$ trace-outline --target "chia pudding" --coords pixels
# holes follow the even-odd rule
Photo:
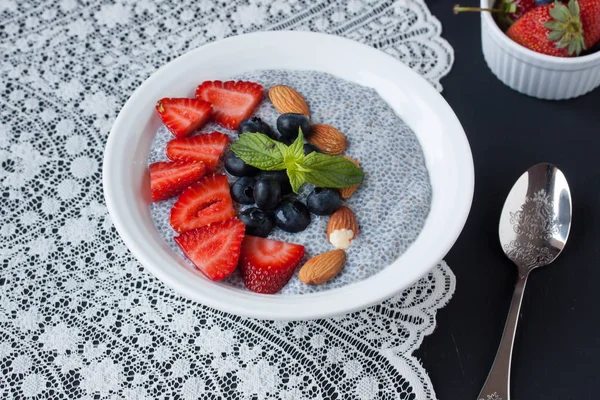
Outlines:
[[[341,273],[333,279],[321,285],[306,285],[299,280],[296,273],[278,295],[288,295],[318,292],[340,287],[372,276],[393,262],[413,243],[422,229],[430,209],[432,191],[423,153],[417,137],[409,127],[374,90],[336,77],[330,74],[314,71],[262,70],[239,75],[231,79],[256,82],[264,86],[265,91],[276,85],[289,85],[303,95],[310,107],[312,123],[322,123],[332,125],[345,134],[349,144],[345,154],[359,161],[365,174],[365,179],[353,196],[344,203],[355,212],[361,231],[346,252],[347,261]],[[311,215],[312,221],[306,230],[298,233],[288,233],[276,228],[272,231],[268,238],[304,245],[306,250],[303,262],[316,255],[333,249],[327,238],[326,229],[329,218]],[[200,273],[184,255],[173,239],[176,234],[169,224],[170,211],[177,198],[151,204],[151,213],[158,231],[172,249],[186,260],[190,268]],[[174,138],[164,126],[158,130],[149,155],[149,163],[167,160],[165,149],[167,142]],[[259,117],[275,129],[277,118],[280,114],[266,97],[253,114]],[[201,132],[219,131],[228,134],[232,140],[237,140],[238,134],[211,122],[202,128]],[[222,283],[245,289],[239,268]],[[303,202],[313,188],[305,183],[297,198]],[[220,165],[215,172],[225,172]],[[240,211],[250,206],[238,206]],[[238,178],[230,177],[231,182]]]

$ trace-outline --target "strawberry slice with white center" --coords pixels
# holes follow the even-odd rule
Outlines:
[[[209,134],[201,134],[186,138],[174,139],[169,142],[166,147],[166,154],[169,159],[180,161],[201,161],[205,163],[208,172],[214,171],[221,156],[229,143],[229,138],[226,134],[216,131]]]
[[[171,211],[170,218],[170,222],[173,229],[180,233],[234,217],[235,213],[232,203],[228,181],[226,175],[212,175],[205,177],[197,183],[189,187],[183,191],[174,205]]]
[[[189,161],[191,162],[158,162],[154,163],[149,166],[152,201],[157,202],[179,195],[183,190],[194,183],[198,182],[205,174],[206,168],[203,162]]]
[[[156,109],[161,119],[165,125],[174,136],[178,138],[187,136],[199,129],[206,124],[210,118],[212,113],[212,107],[210,103],[201,100],[197,98],[163,98],[157,102]]]
[[[237,217],[219,222],[183,233],[179,236],[174,238],[175,241],[190,261],[211,280],[222,280],[231,274],[235,269],[238,263],[241,248],[241,244],[244,237],[245,226]]]
[[[250,117],[255,109],[263,98],[263,86],[256,83],[245,81],[228,81],[224,82],[217,80],[215,81],[206,81],[199,85],[196,91],[196,97],[212,104],[215,121],[221,125],[229,129],[235,130],[243,119]]]
[[[302,260],[305,250],[304,246],[295,244],[257,237],[247,235],[242,243],[242,249],[240,257],[240,266],[242,270],[245,287],[254,292],[266,294],[273,294],[279,292],[287,283],[293,275],[296,268]]]

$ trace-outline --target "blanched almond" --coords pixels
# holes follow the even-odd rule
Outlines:
[[[359,231],[359,227],[355,216],[351,209],[345,206],[341,206],[331,217],[327,226],[327,233],[328,239],[333,246],[339,249],[346,249],[350,247],[351,241],[355,239]]]
[[[333,250],[316,256],[307,261],[301,269],[298,276],[301,281],[307,284],[321,284],[330,280],[339,274],[343,268],[346,260],[346,256],[344,250]]]
[[[278,85],[271,88],[268,93],[269,98],[276,109],[281,113],[293,113],[302,114],[309,118],[310,118],[310,113],[308,105],[302,96],[294,89],[288,86],[282,85]]]

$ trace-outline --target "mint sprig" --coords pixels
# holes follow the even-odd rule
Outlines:
[[[296,140],[289,146],[276,141],[261,133],[245,133],[241,135],[238,141],[231,145],[232,151],[248,164],[262,170],[281,170],[285,169],[290,181],[293,190],[296,194],[304,183],[310,183],[319,187],[330,188],[342,188],[362,183],[364,176],[362,169],[343,157],[333,156],[315,152],[305,156],[303,147],[304,143],[304,135],[300,129]]]
[[[284,161],[287,150],[287,146],[280,142],[275,141],[266,135],[258,133],[246,133],[239,136],[239,140],[231,145],[231,150],[245,162],[260,169],[269,171],[287,169]]]

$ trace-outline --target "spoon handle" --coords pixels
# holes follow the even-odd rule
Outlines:
[[[523,295],[527,280],[528,274],[520,275],[516,284],[503,334],[494,363],[491,369],[485,384],[477,400],[510,400],[510,378],[511,362],[513,346]]]

